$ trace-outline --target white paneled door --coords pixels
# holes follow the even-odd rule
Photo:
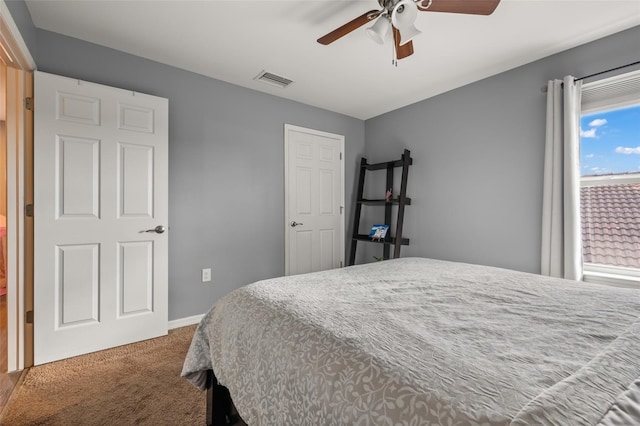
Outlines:
[[[34,263],[34,361],[36,365],[167,334],[168,298],[167,268],[168,252],[168,139],[168,100],[161,98],[71,79],[41,72],[35,72],[34,147],[34,220],[35,232]]]
[[[342,158],[344,149],[344,136],[289,125],[285,125],[285,274],[292,275],[341,267],[344,259],[344,162]]]

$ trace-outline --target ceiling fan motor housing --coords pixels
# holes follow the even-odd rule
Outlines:
[[[391,14],[394,8],[395,8],[396,4],[400,2],[400,0],[378,0],[378,2],[381,8],[385,9],[387,13]]]

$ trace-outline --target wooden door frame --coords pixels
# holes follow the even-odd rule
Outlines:
[[[33,136],[33,113],[25,108],[25,99],[33,96],[32,71],[36,65],[4,1],[0,0],[0,42],[3,48],[0,54],[0,60],[7,64],[7,197],[7,286],[8,343],[7,348],[8,371],[21,370],[33,364],[33,327],[26,320],[27,312],[32,310],[33,298],[33,220],[24,214],[26,205],[33,203],[32,158]]]
[[[284,224],[285,246],[285,268],[284,275],[290,275],[289,252],[289,227],[290,227],[288,214],[289,210],[289,142],[289,130],[293,130],[336,139],[340,140],[340,152],[344,156],[345,146],[345,139],[344,135],[336,134],[317,130],[298,126],[284,123],[284,187],[285,197]],[[340,184],[341,196],[340,205],[342,213],[340,223],[339,243],[340,251],[340,259],[341,265],[344,265],[345,259],[345,234],[346,230],[345,217],[345,162],[343,157],[341,162],[341,180]]]

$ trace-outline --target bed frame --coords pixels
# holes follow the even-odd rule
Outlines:
[[[206,394],[206,426],[247,426],[245,422],[240,417],[233,403],[228,389],[219,383],[212,369],[207,371]]]

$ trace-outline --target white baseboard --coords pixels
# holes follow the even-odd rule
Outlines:
[[[171,330],[177,328],[191,325],[199,323],[204,316],[204,314],[199,315],[168,321],[168,329]]]

